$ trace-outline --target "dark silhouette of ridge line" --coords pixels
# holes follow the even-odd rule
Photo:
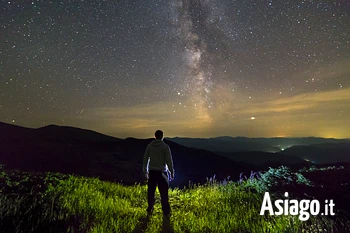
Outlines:
[[[132,138],[120,139],[100,134],[94,131],[70,127],[52,125],[35,129],[33,129],[0,123],[0,146],[3,150],[0,154],[0,162],[10,169],[16,169],[24,171],[45,172],[56,172],[94,177],[98,177],[103,180],[122,182],[124,184],[131,185],[145,182],[144,175],[142,171],[142,160],[146,146],[154,139],[138,139]],[[165,139],[165,141],[171,148],[174,161],[174,166],[177,167],[177,176],[175,180],[171,182],[171,186],[182,187],[190,183],[206,183],[206,178],[216,175],[217,178],[222,180],[228,176],[233,177],[238,177],[241,172],[249,173],[251,169],[256,170],[254,166],[244,163],[234,161],[226,157],[205,150],[186,147]]]

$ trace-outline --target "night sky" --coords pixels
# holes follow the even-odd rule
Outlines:
[[[191,137],[212,137],[222,135],[256,137],[291,137],[308,136],[350,138],[350,1],[253,0],[165,0],[154,1],[138,0],[102,0],[8,1],[0,0],[0,121],[28,127],[40,127],[51,124],[80,127],[123,138],[131,136],[141,138],[152,137],[155,130],[162,129],[166,137],[180,136]]]

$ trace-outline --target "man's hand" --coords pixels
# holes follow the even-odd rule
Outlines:
[[[174,180],[174,174],[170,174],[170,180]]]
[[[149,173],[147,172],[145,172],[145,177],[148,181],[149,177]]]

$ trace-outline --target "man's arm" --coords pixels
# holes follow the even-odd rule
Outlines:
[[[148,171],[149,154],[149,148],[147,145],[143,160],[143,164],[142,168],[144,173],[147,173]]]
[[[166,161],[167,165],[173,179],[174,175],[175,169],[174,169],[172,157],[171,151],[169,146],[167,146],[166,153]]]

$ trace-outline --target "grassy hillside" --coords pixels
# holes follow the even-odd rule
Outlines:
[[[265,174],[258,181],[253,173],[249,179],[243,178],[238,182],[208,180],[207,185],[195,185],[186,189],[171,189],[169,193],[172,215],[169,219],[162,217],[158,190],[155,211],[153,215],[148,217],[145,210],[147,206],[146,195],[147,188],[145,184],[137,184],[130,186],[101,181],[95,178],[88,178],[56,173],[32,173],[13,170],[6,170],[0,165],[0,231],[11,232],[107,232],[339,232],[334,222],[327,218],[318,216],[312,217],[307,222],[301,222],[297,216],[259,216],[263,196],[260,192],[265,191],[268,186],[263,181],[272,176]],[[303,177],[295,176],[298,180],[302,182]],[[273,181],[272,185],[280,185]]]

